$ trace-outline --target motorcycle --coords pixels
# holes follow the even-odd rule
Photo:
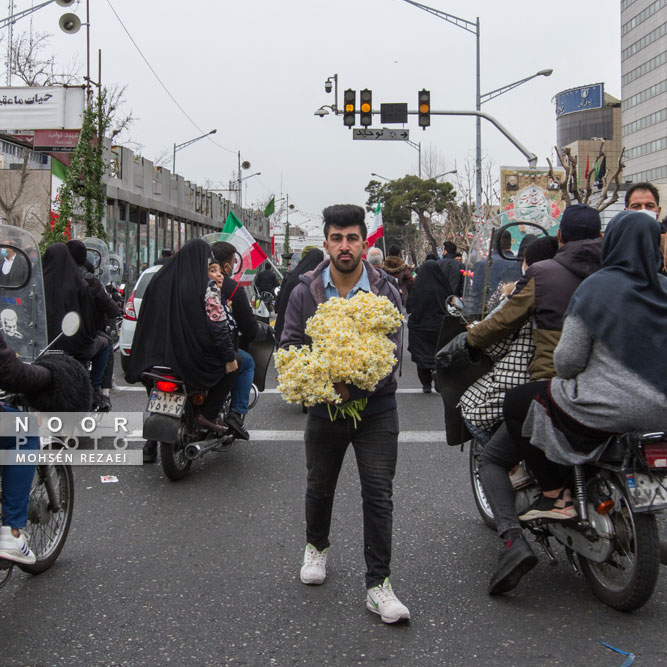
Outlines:
[[[143,437],[147,440],[157,441],[159,445],[161,466],[167,478],[173,481],[185,479],[193,462],[212,451],[221,452],[231,450],[236,436],[228,432],[223,435],[209,431],[195,423],[196,410],[205,400],[206,392],[196,387],[187,386],[169,367],[156,366],[142,373],[142,379],[150,391],[143,428]],[[269,325],[260,322],[260,334],[248,345],[248,351],[256,362],[249,404],[250,410],[256,405],[260,392],[264,391],[266,375],[275,345],[273,330]],[[230,409],[229,396],[219,416],[223,422]]]
[[[80,322],[77,313],[68,313],[63,319],[60,335],[47,346],[46,313],[44,307],[44,294],[40,259],[36,241],[30,234],[20,228],[0,226],[0,247],[12,248],[16,253],[16,260],[24,266],[26,277],[15,283],[4,283],[0,288],[0,299],[3,305],[0,321],[5,341],[23,362],[33,362],[51,352],[50,348],[63,335],[72,337],[78,330]],[[51,464],[37,465],[30,493],[26,531],[30,536],[30,545],[38,560],[32,564],[16,564],[22,571],[32,574],[39,574],[50,568],[55,562],[63,548],[72,520],[74,497],[74,483],[72,469],[66,464]],[[0,401],[22,411],[28,411],[20,394],[2,393]],[[6,584],[12,575],[14,562],[0,559],[0,587]],[[56,437],[41,438],[40,445],[42,449],[64,448],[64,443]]]
[[[667,432],[651,433],[624,433],[610,438],[597,462],[572,467],[572,496],[578,514],[576,518],[556,521],[543,519],[521,523],[533,534],[552,566],[559,564],[552,548],[553,541],[563,545],[568,563],[576,574],[584,575],[597,599],[618,610],[631,611],[639,608],[650,599],[657,581],[661,559],[661,550],[656,515],[667,508]],[[439,337],[436,367],[445,413],[447,444],[464,447],[469,444],[469,472],[475,504],[484,523],[495,530],[495,520],[478,473],[478,463],[484,445],[467,430],[457,405],[463,392],[492,366],[490,360],[482,355],[471,357],[461,349],[461,354],[453,354],[454,343],[445,349],[446,344],[464,331],[478,308],[468,308],[456,297],[450,297]],[[529,478],[515,493],[517,513],[521,514],[529,508],[542,491],[528,470]],[[521,220],[491,230],[489,251],[496,246],[503,258],[512,258],[501,250],[499,241],[503,231],[525,223]]]

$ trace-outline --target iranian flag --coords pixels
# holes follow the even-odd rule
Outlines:
[[[373,246],[375,242],[384,236],[383,222],[382,217],[381,206],[379,202],[378,204],[373,219],[369,227],[368,232],[367,239],[369,243],[369,247]]]
[[[233,213],[230,211],[224,226],[217,240],[232,243],[242,258],[242,262],[241,267],[236,266],[233,278],[243,286],[252,284],[256,273],[263,261],[267,259],[267,256],[252,236]]]
[[[275,197],[272,197],[265,209],[264,213],[264,217],[269,219],[270,232],[271,246],[271,256],[275,258]]]

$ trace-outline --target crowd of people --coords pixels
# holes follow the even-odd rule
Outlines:
[[[466,391],[460,402],[468,430],[484,444],[479,472],[504,545],[489,587],[490,595],[510,591],[537,562],[519,522],[542,518],[558,520],[576,518],[565,466],[594,457],[609,434],[628,430],[663,429],[667,423],[665,329],[667,318],[667,279],[661,245],[659,194],[650,183],[632,185],[626,196],[626,211],[613,218],[603,236],[599,212],[579,203],[565,209],[557,237],[526,237],[515,262],[494,256],[490,271],[482,259],[473,269],[470,299],[487,299],[497,292],[498,306],[466,332],[467,347],[487,353],[494,367]],[[143,298],[126,376],[130,382],[140,381],[142,372],[155,365],[169,366],[189,385],[208,390],[195,418],[199,427],[248,439],[244,423],[255,365],[245,345],[257,335],[257,323],[245,293],[232,278],[236,249],[228,243],[191,239],[176,253],[165,255]],[[334,386],[342,402],[365,398],[361,419],[332,419],[326,403],[309,407],[304,432],[307,477],[305,498],[306,544],[299,578],[306,585],[320,585],[326,580],[332,514],[338,477],[348,446],[354,449],[361,487],[367,608],[388,624],[410,619],[410,611],[397,597],[391,585],[392,497],[398,447],[397,374],[403,347],[403,330],[387,335],[395,347],[396,364],[371,392],[341,382]],[[339,204],[324,209],[324,250],[306,247],[298,264],[284,277],[275,309],[277,339],[281,348],[310,344],[305,325],[321,304],[334,297],[349,299],[361,291],[383,296],[408,316],[408,346],[424,393],[432,392],[437,340],[449,296],[462,296],[466,271],[454,243],[445,242],[441,259],[431,255],[413,272],[395,245],[384,256],[381,248],[369,248],[363,207]],[[89,367],[96,408],[108,409],[114,361],[103,323],[118,310],[86,263],[86,247],[79,241],[52,244],[44,253],[43,265],[49,341],[59,333],[63,314],[74,310],[82,317],[79,332],[58,342],[61,349]],[[35,558],[22,535],[30,473],[3,469],[3,524],[0,536],[0,557],[26,562]],[[0,376],[3,390],[44,389],[51,380],[49,370],[17,361],[0,335]],[[516,513],[510,474],[524,460],[541,485],[542,495],[520,518]],[[277,277],[268,265],[260,275],[262,289],[275,292]],[[156,442],[145,443],[144,461],[155,461]],[[231,393],[231,409],[225,421],[220,420],[221,406]],[[14,269],[6,254],[0,280]],[[510,238],[501,238],[501,249],[510,254]]]

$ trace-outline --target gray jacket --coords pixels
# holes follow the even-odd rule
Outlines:
[[[294,345],[310,345],[312,341],[305,333],[307,320],[315,314],[318,305],[326,301],[326,297],[322,274],[323,269],[330,264],[327,258],[312,271],[300,276],[300,282],[290,296],[285,315],[285,320],[279,346],[286,349]],[[396,345],[395,353],[397,361],[391,373],[381,380],[374,391],[370,393],[349,385],[352,399],[368,397],[368,403],[363,415],[376,414],[396,407],[395,394],[397,383],[395,378],[396,366],[400,364],[402,349],[402,336],[403,326],[387,337]],[[391,283],[389,278],[383,271],[379,271],[366,261],[362,260],[367,271],[371,290],[374,294],[387,297],[397,309],[401,312],[401,299],[397,290]],[[308,409],[315,414],[328,417],[327,407],[322,404]]]

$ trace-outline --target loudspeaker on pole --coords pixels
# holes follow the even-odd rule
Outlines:
[[[81,21],[77,15],[72,13],[66,13],[61,16],[59,22],[59,26],[62,31],[69,34],[73,34],[79,31],[81,27]],[[67,0],[60,0],[61,2],[65,2]]]

